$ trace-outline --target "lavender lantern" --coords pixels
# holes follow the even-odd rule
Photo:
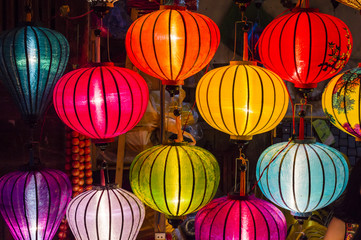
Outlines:
[[[12,172],[3,176],[0,180],[0,211],[8,226],[14,239],[31,240],[52,240],[57,231],[65,212],[67,206],[71,198],[71,184],[65,173],[57,170],[45,169],[40,170],[20,171]]]
[[[268,202],[251,196],[228,195],[230,196],[215,199],[199,211],[195,220],[195,228],[196,240],[215,239],[219,240],[232,239],[240,239],[255,240],[259,239],[266,240],[284,240],[286,236],[287,227],[285,218],[280,210]]]

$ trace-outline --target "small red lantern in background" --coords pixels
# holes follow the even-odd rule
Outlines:
[[[131,70],[114,66],[113,63],[106,63],[96,67],[84,68],[78,69],[68,73],[59,80],[55,87],[53,97],[54,106],[59,117],[64,123],[74,130],[82,134],[98,140],[96,142],[107,142],[111,139],[132,129],[140,120],[146,111],[149,95],[147,84],[143,78],[137,73]]]
[[[220,34],[217,25],[209,18],[200,14],[184,10],[184,8],[171,6],[162,6],[162,10],[147,14],[138,19],[132,24],[127,33],[126,40],[126,48],[128,56],[132,63],[142,71],[154,77],[161,79],[163,84],[170,85],[183,85],[185,79],[195,74],[204,68],[212,59],[220,43]]]
[[[318,9],[302,8],[296,8],[290,13],[275,19],[266,27],[261,36],[259,42],[259,52],[262,63],[268,68],[276,73],[283,79],[294,83],[296,88],[315,88],[318,82],[328,79],[340,71],[348,61],[352,50],[352,36],[346,24],[336,17],[318,12]]]

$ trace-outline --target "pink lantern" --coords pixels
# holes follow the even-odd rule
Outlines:
[[[280,210],[268,202],[254,197],[255,196],[246,196],[242,197],[238,195],[228,195],[230,196],[215,199],[198,212],[195,221],[195,230],[196,240],[214,239],[221,240],[229,239],[266,240],[283,240],[286,238],[287,226],[285,218]]]
[[[143,78],[137,73],[128,69],[117,67],[110,62],[101,66],[78,69],[68,73],[60,79],[55,87],[53,97],[54,106],[58,115],[63,122],[71,128],[76,131],[91,138],[96,139],[100,142],[105,142],[132,129],[140,120],[146,111],[149,95],[147,84]]]

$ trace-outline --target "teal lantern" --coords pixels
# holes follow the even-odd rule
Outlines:
[[[342,154],[333,148],[323,144],[317,143],[312,139],[306,140],[295,140],[288,143],[284,142],[273,145],[266,149],[261,155],[257,163],[256,174],[258,180],[263,173],[258,185],[265,196],[275,204],[281,207],[292,211],[294,215],[299,216],[306,215],[310,212],[325,207],[337,199],[343,192],[347,184],[349,171],[347,163]]]
[[[68,59],[69,51],[69,45],[65,37],[61,34],[50,29],[27,25],[3,33],[0,37],[0,73],[3,81],[19,108],[24,118],[30,125],[34,125],[43,114],[51,99],[54,86],[65,70]]]

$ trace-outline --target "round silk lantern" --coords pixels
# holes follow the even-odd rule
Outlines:
[[[133,192],[147,205],[156,210],[165,214],[170,218],[182,216],[196,211],[208,203],[214,196],[217,190],[220,178],[220,170],[216,159],[211,153],[199,147],[181,143],[169,145],[157,145],[142,152],[134,159],[130,168],[130,182]]]
[[[265,67],[272,70],[283,79],[294,83],[296,88],[315,88],[318,82],[328,79],[340,71],[348,61],[351,54],[352,46],[352,36],[346,24],[339,19],[330,15],[319,13],[318,9],[302,8],[296,8],[290,13],[275,19],[266,27],[261,36],[259,42],[259,52],[261,60]]]
[[[0,211],[14,239],[35,240],[33,239],[44,240],[52,240],[57,231],[60,224],[65,214],[66,208],[71,198],[72,188],[71,184],[66,174],[58,170],[45,169],[41,170],[21,171],[14,172],[4,175],[0,180]]]
[[[51,100],[51,95],[56,83],[63,73],[67,64],[69,52],[69,45],[65,37],[61,34],[50,29],[32,26],[26,26],[17,28],[4,33],[0,36],[0,72],[3,82],[18,106],[24,118],[30,125],[34,125],[43,114]]]
[[[102,66],[78,69],[68,73],[61,78],[54,89],[53,100],[56,111],[61,120],[72,129],[91,138],[96,139],[101,142],[105,142],[132,129],[140,120],[146,111],[149,95],[147,84],[143,78],[137,73],[128,69],[117,67],[110,63]]]
[[[271,71],[260,67],[243,62],[243,64],[237,65],[238,62],[231,62],[231,65],[215,69],[209,72],[202,77],[197,86],[196,93],[196,102],[200,113],[206,122],[214,128],[232,136],[230,138],[250,140],[252,136],[272,130],[283,118],[286,113],[288,105],[288,94],[284,82],[275,74]]]
[[[173,85],[183,85],[184,80],[202,70],[212,59],[220,43],[220,34],[217,25],[209,18],[203,15],[193,12],[178,9],[166,9],[169,8],[178,8],[180,7],[163,6],[164,9],[147,14],[136,20],[130,27],[126,36],[126,48],[128,56],[134,65],[142,71],[152,76],[162,80],[162,84]]]
[[[137,236],[145,216],[145,210],[142,202],[131,193],[120,188],[112,187],[94,187],[94,189],[82,193],[73,199],[69,204],[67,210],[67,219],[72,232],[76,239],[101,240],[129,240],[136,239]]]
[[[357,0],[336,0],[339,2],[343,4],[358,10],[361,11],[361,2]]]
[[[347,185],[348,177],[348,166],[346,161],[340,152],[326,145],[309,140],[295,140],[289,143],[284,142],[273,145],[266,149],[261,155],[257,163],[256,174],[258,180],[263,171],[263,175],[258,184],[258,185],[265,196],[274,203],[279,206],[294,212],[294,215],[300,215],[320,209],[335,201],[342,193]],[[276,157],[273,162],[269,164],[274,157]],[[264,170],[269,165],[265,172]]]
[[[219,240],[234,239],[239,239],[256,240],[260,239],[265,240],[282,240],[286,239],[287,227],[286,220],[282,212],[270,203],[264,200],[258,199],[253,196],[240,197],[240,196],[229,195],[229,196],[216,199],[212,201],[198,212],[195,221],[195,232],[196,240],[204,240],[215,239]]]
[[[329,119],[331,123],[340,129],[351,135],[355,137],[357,141],[361,141],[361,133],[360,124],[361,114],[360,109],[361,105],[360,90],[361,68],[356,68],[349,70],[342,74],[338,75],[331,80],[326,87],[323,94],[322,99],[322,104],[324,112]]]

